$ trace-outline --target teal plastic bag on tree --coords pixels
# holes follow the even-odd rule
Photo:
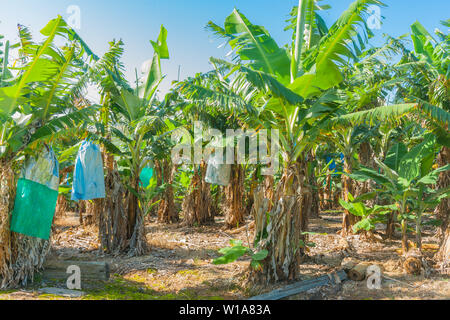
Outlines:
[[[147,167],[145,167],[141,172],[140,177],[141,183],[144,188],[146,188],[150,185],[150,181],[153,176],[154,172],[153,168]]]
[[[11,231],[38,238],[48,240],[50,236],[51,227],[57,203],[59,184],[59,164],[52,149],[49,148],[36,159],[30,158],[25,164],[18,182],[14,207],[11,222]]]

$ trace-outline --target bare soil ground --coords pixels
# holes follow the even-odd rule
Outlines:
[[[246,244],[250,243],[254,232],[248,225],[234,231],[224,230],[223,218],[218,217],[213,225],[194,228],[188,228],[177,225],[161,225],[150,218],[146,226],[147,239],[152,249],[147,256],[139,257],[113,256],[104,254],[98,250],[96,231],[94,227],[80,227],[78,217],[73,213],[67,213],[66,217],[56,219],[52,240],[52,256],[61,259],[95,261],[106,261],[110,264],[112,276],[109,282],[91,282],[82,284],[86,296],[76,299],[118,299],[122,300],[165,299],[225,299],[230,300],[243,299],[281,287],[282,285],[267,287],[252,287],[245,281],[249,263],[245,258],[234,263],[218,266],[212,264],[212,260],[219,256],[217,250],[229,245],[230,239],[240,239]],[[341,226],[341,213],[323,213],[320,219],[310,220],[310,229],[313,233],[309,239],[312,243],[305,261],[300,267],[303,281],[342,269],[341,264],[344,259],[373,263],[381,267],[384,276],[381,290],[369,290],[366,282],[346,281],[339,285],[314,289],[289,299],[307,300],[422,299],[450,299],[450,275],[445,274],[434,265],[432,258],[438,247],[438,241],[431,228],[424,229],[425,257],[428,266],[419,277],[405,274],[399,260],[400,240],[381,241],[369,240],[359,235],[351,236],[345,239],[337,234]],[[53,286],[65,287],[65,283],[44,283],[38,274],[33,284],[21,290],[0,291],[0,299],[30,300],[45,299],[68,299],[63,297],[39,293],[39,288]]]

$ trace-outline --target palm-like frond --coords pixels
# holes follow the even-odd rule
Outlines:
[[[206,88],[200,85],[185,83],[180,88],[180,92],[189,100],[199,105],[203,105],[218,110],[224,110],[227,112],[247,112],[252,110],[252,106],[247,103],[238,95],[237,95],[232,92],[219,91],[217,90]]]
[[[224,28],[217,25],[212,22],[208,23],[207,28],[219,36],[228,40],[228,42],[239,60],[244,63],[248,63],[254,70],[259,70],[276,76],[280,81],[285,83],[289,82],[290,70],[290,60],[286,51],[278,46],[275,41],[264,27],[252,24],[242,13],[235,9],[226,19]]]
[[[71,129],[77,127],[86,122],[92,122],[91,116],[92,118],[98,110],[99,106],[93,104],[93,106],[76,111],[68,114],[56,116],[52,119],[48,121],[45,125],[39,128],[31,137],[31,143],[41,139],[45,139],[46,137],[64,130]]]
[[[316,69],[319,70],[324,67],[330,61],[336,64],[345,63],[345,59],[353,58],[354,57],[350,40],[359,34],[358,30],[361,28],[367,40],[367,34],[370,34],[370,30],[367,26],[366,19],[369,15],[369,9],[371,5],[385,6],[380,0],[357,0],[350,5],[350,6],[340,17],[330,29],[328,34],[324,38],[319,45],[316,52],[317,56],[315,60]]]
[[[48,80],[54,73],[58,66],[54,60],[48,58],[51,52],[58,54],[52,48],[53,41],[57,35],[58,27],[64,22],[60,16],[56,19],[51,21],[41,32],[47,37],[37,50],[29,64],[24,67],[18,83],[10,87],[0,88],[0,97],[1,113],[6,116],[10,115],[18,106],[19,99],[21,98],[27,85],[33,82],[44,81]]]
[[[371,5],[385,6],[382,2],[377,0],[357,0],[347,9],[330,29],[328,33],[313,50],[310,51],[303,62],[304,69],[311,72],[295,80],[292,89],[304,97],[308,97],[313,93],[317,93],[317,88],[325,90],[339,84],[344,79],[341,73],[339,66],[344,65],[351,59],[355,58],[354,48],[355,42],[352,40],[356,37],[360,43],[364,43],[364,39],[358,31],[362,28],[364,37],[367,39],[367,35],[371,32],[365,23],[369,13],[369,9]]]
[[[261,71],[255,71],[246,67],[242,66],[239,68],[239,72],[244,75],[247,81],[260,90],[264,91],[274,97],[282,99],[285,102],[290,105],[297,105],[303,103],[304,99],[269,74]]]
[[[124,65],[120,60],[124,52],[124,44],[122,40],[109,42],[109,49],[100,59],[93,64],[89,70],[89,75],[85,78],[85,82],[89,79],[98,84],[100,88],[100,93],[103,95],[109,92],[116,95],[119,94],[119,89],[123,88],[128,90],[132,90],[125,80],[124,71]]]
[[[154,51],[152,62],[146,81],[143,88],[142,97],[148,100],[151,100],[163,78],[161,68],[161,59],[169,59],[169,52],[167,42],[167,31],[163,25],[161,24],[160,33],[156,42],[151,41]],[[136,90],[140,90],[137,87]]]
[[[123,154],[119,147],[118,147],[108,139],[102,136],[92,132],[88,132],[88,133],[85,138],[92,140],[90,141],[95,141],[99,143],[104,146],[106,151],[111,154],[119,156]]]
[[[319,14],[318,11],[331,9],[330,5],[322,5],[319,3],[323,0],[306,0],[305,7],[306,10],[305,15],[305,42],[304,49],[309,49],[320,41],[320,39],[328,33],[328,29],[324,21]],[[290,13],[291,18],[285,21],[289,24],[285,27],[285,31],[291,30],[295,31],[296,29],[298,18],[298,6],[294,6]],[[293,36],[294,41],[296,35],[294,31]]]
[[[389,122],[391,121],[395,123],[402,117],[408,114],[412,114],[414,113],[424,115],[445,127],[449,125],[450,121],[450,113],[442,109],[429,104],[423,101],[418,104],[404,104],[379,107],[364,111],[348,114],[330,119],[325,125],[329,128],[358,125],[364,124],[371,125],[381,122]]]

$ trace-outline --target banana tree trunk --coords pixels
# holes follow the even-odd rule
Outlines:
[[[342,231],[342,235],[346,235],[352,232],[352,226],[358,222],[357,216],[352,215],[348,210],[344,210],[343,218]],[[355,196],[353,182],[351,178],[344,174],[342,176],[342,199],[347,202],[349,202],[349,193]],[[344,172],[348,173],[352,173],[352,165],[351,158],[346,156],[344,166]]]
[[[359,157],[361,165],[366,166],[364,167],[374,168],[371,145],[367,142],[365,142],[360,145],[359,153]],[[360,182],[355,182],[355,192],[354,196],[359,196],[367,193],[371,191],[371,182],[369,179],[368,181]],[[373,203],[366,203],[370,206],[372,206],[375,204]]]
[[[224,196],[224,190],[223,192],[224,187],[220,186],[218,186],[216,190],[216,192],[212,192],[211,195],[211,213],[213,217],[219,216],[223,214],[221,206],[222,200]]]
[[[55,217],[64,217],[69,208],[69,205],[65,196],[66,195],[60,194],[58,196],[56,208],[55,213]]]
[[[206,170],[206,163],[203,161],[199,167],[194,166],[194,175],[191,182],[191,191],[185,198],[182,205],[182,209],[184,214],[184,224],[191,227],[195,225],[199,226],[214,221],[214,212],[212,206],[211,189],[209,184],[205,182]]]
[[[59,194],[58,196],[55,214],[55,217],[60,217],[65,216],[66,213],[69,209],[69,203],[66,198],[67,197],[63,194]],[[60,185],[62,184],[66,175],[70,172],[74,170],[74,166],[69,166],[60,171]]]
[[[258,179],[259,175],[258,174],[258,170],[255,170],[252,177],[250,185],[250,189],[249,192],[247,192],[245,197],[246,201],[245,200],[246,205],[245,212],[246,210],[246,214],[250,214],[254,204],[254,193],[255,193],[259,183],[258,184]]]
[[[262,268],[258,270],[252,270],[251,275],[252,281],[265,284],[280,281],[297,279],[299,275],[299,267],[304,251],[304,246],[307,237],[303,234],[307,227],[308,219],[308,208],[310,195],[311,191],[306,183],[306,169],[301,167],[301,163],[298,162],[285,169],[275,195],[276,202],[270,214],[270,220],[267,226],[266,211],[262,210],[255,212],[255,230],[259,231],[259,235],[264,235],[260,240],[257,247],[258,250],[268,250],[268,257],[262,262]]]
[[[41,269],[50,249],[50,241],[35,238],[11,232],[10,229],[10,215],[13,209],[16,183],[14,173],[10,163],[6,161],[1,161],[0,164],[0,258],[0,289],[17,287],[19,285],[26,285],[28,281],[33,280],[35,272]]]
[[[243,203],[244,193],[244,171],[242,165],[232,165],[231,172],[231,176],[230,183],[225,189],[225,202],[224,206],[225,218],[225,223],[228,229],[239,227],[244,221],[244,216],[245,212]]]
[[[441,230],[441,234],[444,236],[450,222],[450,197],[442,200],[435,210],[436,216],[442,221]],[[439,154],[437,160],[439,167],[445,166],[450,163],[450,148],[444,147]],[[438,181],[436,187],[438,189],[442,189],[446,188],[450,186],[450,172],[446,171],[441,173]]]
[[[83,225],[83,217],[86,211],[86,202],[84,201],[79,201],[77,204],[77,209],[79,217],[79,221],[80,225]]]
[[[395,224],[396,212],[394,211],[389,213],[388,214],[386,228],[385,234],[386,234],[387,239],[392,239],[395,229]]]
[[[10,213],[13,207],[14,195],[14,187],[15,183],[14,178],[14,174],[10,163],[1,160],[0,165],[0,281],[0,288],[4,288],[10,280],[12,271],[10,266],[11,258],[11,243],[10,220]]]
[[[407,224],[406,220],[403,220],[401,224],[402,238],[402,253],[405,254],[409,251],[408,239],[407,228]]]
[[[319,194],[319,190],[316,176],[315,175],[314,171],[311,172],[313,173],[309,176],[309,180],[308,183],[311,187],[311,209],[309,213],[309,217],[314,218],[319,218],[320,202]]]
[[[254,235],[253,243],[257,243],[263,237],[266,232],[267,222],[267,213],[272,211],[274,202],[274,180],[273,176],[265,176],[263,183],[261,185],[257,186],[253,194],[253,205],[251,211],[251,213],[254,219],[256,228]]]
[[[138,202],[138,197],[133,192],[129,191],[128,194],[127,200],[128,222],[128,236],[131,237],[134,231],[136,224],[136,219],[138,215],[138,211],[139,207]],[[138,178],[134,177],[131,183],[131,186],[137,193],[139,189],[139,182]]]
[[[90,225],[98,226],[99,219],[104,206],[103,201],[103,199],[93,199],[95,200],[84,201],[85,205],[85,214],[81,216],[80,217],[80,218],[82,225],[87,226],[92,226]]]
[[[127,249],[128,241],[128,218],[125,203],[125,198],[126,190],[121,181],[119,173],[115,167],[114,157],[106,152],[104,159],[106,171],[105,182],[106,196],[103,202],[104,206],[99,218],[99,237],[102,250],[107,253],[119,253],[123,252]]]
[[[439,252],[438,255],[439,260],[441,260],[443,269],[450,269],[450,227],[447,227],[447,229],[444,237],[444,241],[443,241]]]
[[[158,189],[163,183],[163,176],[161,163],[160,161],[156,161],[154,162],[155,166],[156,186]],[[159,207],[158,205],[153,205],[162,199],[160,195],[156,195],[151,200],[150,199],[152,208],[149,215],[153,216],[157,216],[158,215]]]
[[[165,190],[159,207],[158,214],[158,219],[161,223],[165,223],[169,224],[171,223],[175,223],[179,221],[179,213],[175,210],[174,195],[173,186],[172,186],[177,169],[176,166],[172,166],[171,162],[167,160],[164,160],[163,165],[163,174],[165,182],[167,186]]]
[[[326,186],[321,189],[322,191],[322,195],[323,195],[321,200],[320,207],[323,210],[328,210],[332,209],[333,203],[332,185],[331,187],[332,179],[331,174],[329,174],[326,179],[325,184],[326,182]]]
[[[51,249],[51,240],[44,240],[16,233],[12,233],[12,266],[12,277],[7,285],[9,287],[25,286],[30,281],[34,281],[34,276],[37,271],[42,270],[45,260]]]
[[[336,189],[332,191],[332,198],[333,200],[332,205],[332,209],[339,208],[340,206],[339,200],[342,193],[342,189],[341,192],[336,188]]]
[[[130,239],[129,244],[129,250],[128,254],[131,256],[139,256],[144,255],[147,251],[147,245],[145,233],[145,227],[144,214],[141,209],[139,205],[139,201],[138,196],[134,193],[140,193],[140,187],[139,173],[135,173],[132,178],[131,185],[135,192],[128,191],[127,204],[127,211],[128,215],[127,228],[128,239]]]
[[[441,232],[443,236],[443,240],[441,246],[438,256],[443,263],[443,268],[450,269],[450,199],[446,198],[448,199],[443,199],[436,209],[435,213],[443,222],[441,226]],[[437,160],[440,167],[446,165],[450,163],[450,148],[444,147],[439,154]],[[448,171],[440,174],[440,176],[436,187],[439,189],[446,188],[450,185],[450,174]]]
[[[270,211],[272,210],[274,203],[274,178],[271,174],[270,176],[266,176],[264,180],[264,197],[269,200],[268,206],[267,210]]]

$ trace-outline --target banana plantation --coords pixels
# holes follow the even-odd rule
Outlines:
[[[170,91],[161,95],[164,67],[171,59],[171,39],[177,37],[162,25],[147,47],[153,56],[147,72],[128,80],[123,56],[128,46],[121,40],[104,39],[109,49],[101,56],[59,15],[36,31],[19,23],[16,38],[0,37],[0,299],[68,299],[56,289],[80,293],[71,299],[163,300],[250,299],[292,285],[300,290],[285,296],[295,300],[326,299],[450,299],[450,53],[449,20],[435,22],[442,27],[428,31],[420,20],[404,28],[410,32],[398,38],[385,34],[381,45],[372,44],[373,32],[367,22],[373,6],[386,7],[380,0],[355,0],[333,23],[323,18],[329,7],[324,1],[302,0],[282,17],[272,17],[283,22],[290,41],[279,44],[264,26],[252,23],[252,13],[235,9],[222,21],[209,21],[204,31],[230,48],[230,55],[210,57],[210,70],[171,83]],[[337,279],[302,291],[303,284],[324,277]],[[89,98],[87,92],[96,91],[98,102]],[[32,31],[41,32],[39,41],[32,36]]]

